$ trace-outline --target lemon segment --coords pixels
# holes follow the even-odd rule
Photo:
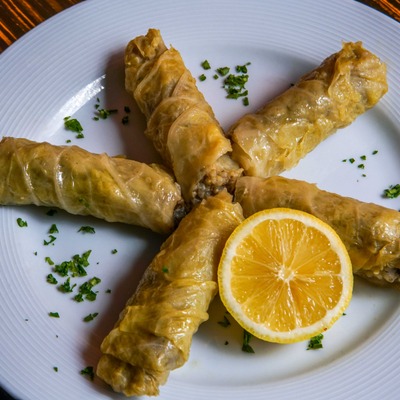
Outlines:
[[[324,222],[306,212],[282,208],[277,208],[256,213],[240,224],[232,234],[225,245],[218,269],[218,280],[221,299],[228,311],[242,327],[258,338],[268,341],[282,343],[291,343],[308,339],[330,328],[346,309],[352,297],[353,277],[351,262],[344,244],[334,230]]]

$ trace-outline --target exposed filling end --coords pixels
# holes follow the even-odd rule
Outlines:
[[[229,155],[225,154],[218,159],[216,163],[209,168],[202,179],[198,184],[195,190],[194,196],[195,202],[199,202],[207,197],[215,195],[226,188],[229,193],[233,194],[236,183],[236,180],[242,175],[243,171],[236,162],[231,159]]]

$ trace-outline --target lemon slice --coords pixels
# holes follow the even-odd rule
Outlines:
[[[283,208],[277,208],[259,212],[246,219],[233,232],[225,245],[218,269],[218,279],[221,300],[229,312],[243,328],[258,338],[268,341],[282,343],[292,343],[308,339],[330,328],[346,309],[352,297],[353,279],[351,262],[344,244],[334,230],[321,220],[305,212]]]

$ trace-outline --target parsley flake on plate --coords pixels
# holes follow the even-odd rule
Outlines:
[[[95,379],[94,378],[94,368],[92,366],[88,366],[86,367],[80,371],[80,374],[86,376],[91,380]]]
[[[391,199],[396,198],[400,195],[400,184],[395,184],[397,185],[390,185],[389,188],[384,190],[384,197],[389,198]]]
[[[85,299],[89,301],[95,301],[97,296],[97,292],[95,292],[91,289],[95,286],[101,282],[101,278],[95,277],[91,278],[91,279],[79,286],[78,293],[74,298],[75,301],[80,302],[84,301]]]
[[[27,221],[26,221],[19,217],[18,219],[17,217],[17,223],[19,227],[27,227],[28,225]]]
[[[57,284],[58,282],[56,278],[51,274],[48,274],[46,278],[46,281],[51,284]]]
[[[204,60],[201,64],[202,68],[205,70],[211,69],[211,66],[208,60]]]
[[[50,257],[46,256],[45,258],[45,262],[50,265],[52,265],[50,266],[54,265],[54,263],[52,259]]]
[[[43,244],[47,246],[48,245],[53,244],[54,246],[54,242],[56,239],[57,238],[53,235],[49,235],[49,239],[48,241],[44,240],[43,243]]]
[[[56,224],[52,224],[50,228],[49,229],[48,233],[51,234],[59,233],[59,232],[58,228]]]
[[[78,231],[79,232],[94,234],[95,232],[95,228],[90,226],[81,226]]]
[[[83,320],[85,322],[89,322],[93,320],[94,320],[94,318],[99,314],[96,312],[94,313],[92,313],[84,317]]]
[[[307,350],[313,349],[311,350],[319,349],[323,348],[322,342],[323,338],[324,337],[322,333],[311,338],[308,345]]]
[[[72,116],[66,116],[64,119],[64,125],[66,129],[71,131],[77,133],[76,138],[81,139],[79,138],[84,138],[83,132],[83,128],[81,124],[77,119],[73,118],[70,117]]]
[[[61,292],[65,293],[69,293],[73,292],[73,290],[76,285],[77,284],[73,284],[71,287],[70,278],[69,276],[64,283],[60,284],[58,288]]]
[[[253,349],[249,343],[251,339],[253,336],[252,334],[245,330],[243,332],[243,338],[242,351],[244,352],[251,353],[255,353],[254,349]]]

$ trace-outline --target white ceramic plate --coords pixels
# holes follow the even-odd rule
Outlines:
[[[381,192],[390,185],[400,183],[400,96],[400,25],[366,6],[351,0],[275,0],[219,1],[151,0],[144,2],[124,0],[87,0],[44,23],[6,50],[0,57],[0,133],[63,145],[67,139],[94,152],[123,153],[142,162],[159,160],[143,136],[144,120],[124,90],[123,50],[129,40],[153,27],[160,29],[166,42],[177,48],[195,77],[203,73],[200,63],[206,58],[214,68],[249,63],[249,106],[245,107],[238,101],[225,99],[220,83],[210,77],[199,85],[225,128],[245,112],[255,109],[341,47],[341,42],[360,40],[387,63],[390,91],[375,109],[360,117],[354,124],[329,138],[286,175],[318,183],[321,188],[399,209],[400,199],[384,199]],[[96,365],[100,342],[111,328],[124,304],[133,292],[142,272],[164,239],[143,229],[58,213],[52,217],[45,215],[46,210],[33,207],[0,207],[0,384],[19,399],[94,399],[121,398],[96,378],[93,382],[80,375],[82,368]],[[400,326],[399,292],[372,287],[356,280],[354,296],[347,313],[325,336],[322,350],[306,351],[307,343],[280,345],[251,341],[256,354],[241,352],[241,330],[234,325],[225,329],[217,323],[223,319],[223,309],[217,301],[212,306],[210,320],[203,325],[195,337],[190,358],[186,365],[172,373],[160,396],[161,400],[214,399],[370,399],[393,398],[397,395],[400,366],[400,344],[396,336]],[[44,257],[60,262],[91,248],[89,275],[102,278],[96,302],[77,303],[45,281],[51,270]],[[77,139],[63,128],[63,118],[68,115],[78,118],[84,127],[85,139]],[[92,121],[98,97],[103,108],[118,108],[120,113],[104,121]],[[51,223],[56,223],[60,231],[53,246],[43,246]],[[364,171],[341,160],[366,155]],[[81,225],[92,225],[96,230],[95,235],[76,233]],[[125,105],[131,106],[130,124],[121,125]],[[100,314],[87,324],[81,318],[96,311]],[[28,227],[20,228],[15,221],[20,217],[28,222]],[[49,318],[48,312],[59,312],[60,319]]]

